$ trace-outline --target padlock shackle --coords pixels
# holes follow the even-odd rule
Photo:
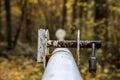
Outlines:
[[[95,57],[95,43],[92,43],[92,52],[91,57]]]

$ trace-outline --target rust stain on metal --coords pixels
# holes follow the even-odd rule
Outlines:
[[[48,47],[53,47],[57,48],[57,47],[70,48],[76,48],[77,46],[77,41],[70,40],[68,41],[63,41],[53,40],[49,40],[47,44]],[[92,43],[95,43],[95,47],[98,48],[102,47],[101,46],[101,41],[80,41],[79,43],[81,48],[91,48],[92,47]]]

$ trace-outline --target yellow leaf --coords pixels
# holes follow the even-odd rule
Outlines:
[[[30,3],[38,3],[38,0],[29,0]]]
[[[84,2],[83,5],[84,7],[87,6],[87,2]]]
[[[17,12],[15,13],[21,14],[21,11],[19,7],[14,6],[13,8],[12,6],[12,11]]]
[[[82,2],[78,2],[77,4],[78,6],[82,6]]]

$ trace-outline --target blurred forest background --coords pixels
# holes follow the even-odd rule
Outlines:
[[[120,80],[120,0],[0,0],[0,80],[41,80],[42,73],[44,72],[42,64],[36,62],[37,44],[37,33],[38,29],[43,28],[49,29],[51,39],[56,39],[54,35],[56,30],[60,28],[66,29],[67,35],[66,39],[72,39],[76,40],[77,31],[78,27],[81,31],[81,39],[84,40],[101,40],[102,42],[102,48],[97,50],[96,53],[98,60],[98,68],[97,72],[95,76],[88,72],[88,62],[89,56],[91,52],[90,49],[81,49],[81,65],[79,66],[84,80]],[[75,53],[74,49],[73,51],[72,49],[73,53]]]

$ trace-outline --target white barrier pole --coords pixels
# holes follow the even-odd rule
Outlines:
[[[77,66],[73,57],[70,51],[66,48],[56,48],[53,52],[53,54],[51,58],[49,60],[47,66],[43,75],[42,80],[82,80],[82,78]]]

